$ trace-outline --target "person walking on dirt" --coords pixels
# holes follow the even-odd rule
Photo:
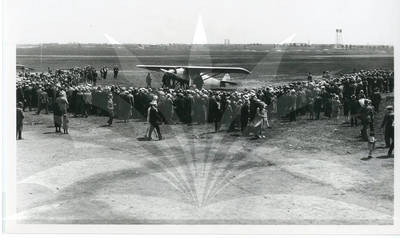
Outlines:
[[[389,130],[388,129],[389,138],[391,141],[391,142],[388,153],[388,157],[391,157],[393,152],[394,146],[394,112],[392,112],[389,117],[389,123],[392,122],[390,127],[388,128]]]
[[[364,104],[361,110],[361,122],[362,126],[361,133],[361,138],[366,141],[368,141],[368,126],[371,132],[374,131],[373,123],[374,119],[373,113],[374,109],[373,108],[370,104],[370,100],[366,99],[364,100]]]
[[[158,101],[154,100],[150,103],[150,107],[148,109],[148,113],[147,120],[149,124],[149,126],[147,138],[148,140],[152,140],[152,134],[154,130],[155,129],[156,129],[157,135],[159,140],[162,140],[162,137],[161,132],[159,126],[159,124],[161,120],[159,112],[157,106],[157,102]]]
[[[392,134],[394,119],[393,106],[387,106],[386,109],[386,113],[383,120],[381,124],[381,128],[384,128],[384,135],[386,148],[389,148],[391,145],[391,141],[393,136]]]

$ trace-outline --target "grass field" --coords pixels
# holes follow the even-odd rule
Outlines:
[[[92,47],[88,49],[79,51],[75,49],[67,51],[67,46],[62,46],[45,48],[41,51],[37,48],[17,49],[17,62],[33,68],[37,71],[47,71],[47,67],[54,69],[59,68],[64,69],[79,66],[92,65],[98,68],[105,65],[111,68],[117,64],[121,70],[119,82],[132,86],[138,87],[145,86],[144,78],[148,71],[134,67],[138,64],[195,65],[234,66],[249,69],[252,73],[247,76],[231,74],[231,78],[243,87],[256,87],[262,85],[305,79],[308,72],[319,75],[326,70],[335,73],[349,73],[355,70],[380,68],[393,70],[393,53],[384,52],[344,51],[329,51],[313,50],[301,51],[290,49],[279,51],[254,51],[234,50],[230,51],[212,50],[169,50],[157,51],[151,50],[135,51],[121,46],[112,48],[103,46]],[[160,86],[162,73],[153,73],[154,86]],[[108,75],[111,79],[111,70]]]

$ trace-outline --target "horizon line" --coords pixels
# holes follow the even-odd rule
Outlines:
[[[329,45],[334,46],[338,44],[333,43],[318,43],[296,42],[282,44],[278,43],[261,43],[257,42],[249,43],[232,43],[228,44],[220,43],[207,43],[203,44],[183,43],[172,42],[170,43],[114,43],[102,42],[104,43],[96,42],[41,42],[39,43],[16,43],[16,45],[47,45],[51,44],[66,45],[72,45],[76,44],[87,45],[152,45],[150,46],[159,45],[221,45],[225,46],[238,45],[280,45],[289,46],[295,44],[300,44],[309,46],[318,45]],[[389,44],[369,43],[363,44],[357,43],[353,44],[347,43],[349,44],[339,44],[345,46],[345,45],[360,46],[387,46],[394,47],[394,44]]]

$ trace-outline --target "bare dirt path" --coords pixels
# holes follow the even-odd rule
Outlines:
[[[377,149],[373,159],[365,160],[367,153],[365,142],[360,142],[357,137],[360,128],[351,128],[346,124],[334,123],[330,120],[310,121],[303,118],[293,123],[272,122],[273,129],[267,130],[267,138],[256,140],[242,137],[237,133],[212,133],[213,125],[162,125],[165,140],[148,142],[137,139],[144,136],[147,124],[138,120],[127,123],[116,122],[112,127],[104,127],[106,117],[70,118],[70,135],[57,134],[53,132],[51,115],[33,115],[27,111],[23,139],[17,142],[17,219],[24,223],[111,223],[134,224],[138,223],[201,224],[215,223],[238,224],[246,223],[257,224],[393,224],[393,158],[385,158],[386,149]],[[383,145],[382,132],[378,130],[378,147]],[[382,113],[377,116],[376,126],[382,117]]]

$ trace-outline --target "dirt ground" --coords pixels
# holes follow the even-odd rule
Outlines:
[[[92,116],[85,118],[70,118],[70,135],[54,133],[52,114],[35,116],[33,112],[25,112],[24,139],[17,141],[17,197],[18,223],[63,223],[119,224],[157,223],[172,224],[393,224],[393,175],[394,159],[385,157],[388,150],[384,148],[383,131],[379,128],[383,115],[383,109],[376,117],[377,148],[372,159],[367,159],[367,144],[358,138],[360,127],[355,128],[326,118],[318,121],[311,121],[305,116],[291,123],[272,118],[272,129],[266,129],[266,138],[257,140],[240,136],[240,132],[228,133],[224,131],[213,134],[213,125],[163,125],[161,128],[165,141],[142,141],[147,125],[144,121],[135,120],[125,123],[116,120],[112,127],[104,126],[108,118]],[[384,100],[382,108],[391,101]]]

